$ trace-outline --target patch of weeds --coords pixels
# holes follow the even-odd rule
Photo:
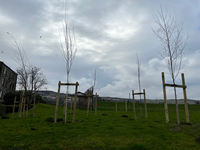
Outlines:
[[[190,123],[180,122],[180,125],[193,125]]]
[[[59,118],[58,117],[57,122],[62,122],[63,120],[63,118]]]
[[[33,131],[37,130],[35,128],[31,128],[32,132]]]
[[[48,122],[54,122],[54,118],[52,117],[48,118],[45,120]],[[57,118],[57,122],[62,122],[63,120],[63,118]]]
[[[181,132],[181,127],[179,126],[177,126],[173,128],[169,128],[170,131],[176,131]]]
[[[50,117],[51,118],[47,118],[46,121],[50,122],[54,122],[54,118]]]

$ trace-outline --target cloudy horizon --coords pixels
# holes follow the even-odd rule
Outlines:
[[[95,1],[85,0],[66,0],[67,20],[72,28],[73,24],[77,43],[77,51],[70,74],[70,82],[74,83],[79,82],[78,91],[84,92],[92,85],[95,68],[97,71],[97,81],[95,91],[101,96],[119,97],[128,98],[132,90],[138,92],[138,80],[137,73],[136,54],[138,54],[141,64],[141,88],[146,90],[146,99],[163,99],[163,94],[161,72],[165,71],[165,79],[168,84],[173,82],[167,70],[163,59],[158,52],[163,50],[159,46],[159,41],[150,28],[158,29],[153,17],[161,7],[165,10],[166,7],[170,11],[176,10],[178,22],[183,23],[183,28],[184,34],[189,34],[189,39],[188,44],[185,50],[188,61],[185,67],[181,72],[185,74],[185,80],[187,88],[187,98],[190,99],[200,100],[199,88],[200,86],[200,69],[198,68],[200,64],[200,8],[200,1],[196,0],[183,1],[179,0],[173,1],[172,0],[166,1],[162,0],[157,3],[157,1],[136,1],[126,0],[122,1],[118,0],[99,0]],[[40,67],[43,71],[49,83],[47,86],[49,90],[57,92],[59,81],[66,82],[66,71],[65,63],[62,58],[60,42],[62,35],[62,24],[65,14],[65,5],[64,0],[52,1],[43,1],[37,0],[33,1],[19,0],[13,1],[1,1],[0,10],[0,60],[15,71],[19,67],[12,57],[11,47],[13,46],[10,34],[23,46],[30,64]],[[174,99],[173,87],[167,87],[167,99]],[[178,99],[183,99],[183,91],[180,87],[177,91]],[[180,73],[176,80],[176,84],[182,84],[181,75]],[[60,92],[65,92],[66,88],[62,87]],[[70,93],[75,92],[72,86]]]

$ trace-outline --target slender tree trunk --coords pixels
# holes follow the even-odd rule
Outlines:
[[[66,106],[65,111],[65,124],[67,120],[67,102],[68,98],[69,86],[67,85],[66,97],[65,104],[65,108]],[[67,74],[67,84],[69,81],[69,74]]]
[[[174,87],[175,100],[176,108],[177,119],[177,123],[180,124],[179,115],[179,111],[178,107],[177,98],[176,87]]]
[[[176,87],[174,87],[175,103],[176,107],[177,123],[180,124],[179,115],[179,111],[178,107],[177,98]],[[172,70],[172,74],[173,84],[175,84],[175,81],[173,72]]]

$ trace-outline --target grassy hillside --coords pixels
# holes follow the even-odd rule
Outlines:
[[[143,112],[143,118],[140,118],[139,113],[140,115],[139,108],[140,104],[136,104],[136,113],[138,118],[133,120],[133,116],[132,105],[130,105],[130,110],[128,105],[128,110],[126,113],[124,103],[118,103],[118,110],[116,113],[115,104],[116,103],[100,102],[98,104],[98,112],[96,117],[94,111],[91,112],[91,116],[86,116],[87,112],[84,110],[77,110],[76,121],[75,123],[69,123],[65,124],[61,122],[56,124],[46,121],[47,118],[54,117],[55,109],[54,105],[40,104],[37,106],[34,119],[32,116],[32,110],[29,111],[27,119],[24,115],[21,119],[17,118],[17,112],[13,118],[11,114],[7,115],[11,118],[5,120],[1,119],[0,122],[0,149],[31,149],[33,150],[38,149],[43,150],[81,149],[134,149],[145,150],[166,149],[175,150],[180,149],[184,150],[189,149],[196,150],[200,149],[200,145],[196,140],[200,135],[200,105],[189,105],[189,109],[191,125],[177,125],[176,122],[175,105],[169,105],[169,115],[170,123],[165,123],[165,116],[163,107],[163,104],[147,104],[148,112],[148,119],[145,118],[144,107],[142,108]],[[184,105],[179,105],[180,111],[180,121],[185,123],[185,118]],[[60,105],[59,110],[58,118],[65,118],[62,114],[62,108]],[[68,121],[72,121],[72,115],[68,115]],[[102,112],[108,114],[108,116],[102,116]],[[128,118],[120,117],[127,114]]]

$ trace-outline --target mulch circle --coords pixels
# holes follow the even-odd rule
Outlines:
[[[128,118],[128,116],[127,115],[123,115],[120,117],[124,117]]]
[[[200,142],[200,137],[199,137],[195,139],[199,144]]]
[[[190,123],[180,122],[180,125],[193,125]]]
[[[108,116],[108,114],[102,114],[102,116]]]
[[[54,122],[54,118],[50,117],[52,118],[47,118],[46,121],[50,122]],[[57,122],[62,122],[63,120],[63,118],[59,118],[58,117]]]
[[[180,125],[193,125],[191,123],[181,122],[180,121]],[[177,124],[179,123],[175,122],[173,123]]]

